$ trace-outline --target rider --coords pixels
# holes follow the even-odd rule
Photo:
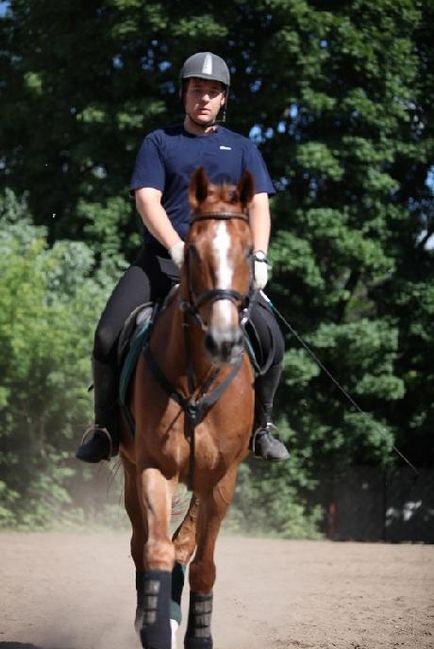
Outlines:
[[[79,447],[76,455],[78,459],[92,463],[115,456],[119,448],[117,341],[126,318],[138,305],[163,299],[178,280],[184,257],[184,241],[189,225],[188,187],[191,175],[197,167],[203,166],[211,182],[236,184],[245,169],[249,169],[254,177],[256,191],[249,213],[254,246],[254,275],[256,287],[263,290],[267,282],[268,269],[267,254],[270,229],[269,195],[275,192],[264,162],[256,146],[248,139],[223,127],[217,119],[221,112],[224,121],[230,85],[230,72],[224,60],[211,52],[199,52],[188,58],[183,65],[180,76],[180,96],[186,113],[182,124],[157,130],[145,137],[137,156],[130,189],[145,226],[144,242],[136,259],[117,284],[98,323],[95,335],[93,358],[95,424],[88,430],[93,435]],[[266,365],[265,371],[255,380],[255,425],[250,446],[255,456],[272,461],[282,461],[290,456],[284,445],[272,435],[271,415],[273,400],[280,378],[284,348],[283,338],[275,319],[260,296],[251,311],[251,328],[255,333],[257,341],[252,343],[256,352]]]

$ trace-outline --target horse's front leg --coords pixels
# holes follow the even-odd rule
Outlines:
[[[145,649],[171,649],[170,611],[171,589],[171,577],[174,560],[174,550],[169,530],[173,485],[167,480],[157,468],[146,468],[138,472],[137,479],[137,489],[141,506],[147,523],[147,541],[144,547],[144,563],[145,569],[140,577],[141,581],[138,585],[138,598],[140,609],[140,627],[139,631],[142,644]]]
[[[138,496],[136,473],[136,466],[124,456],[121,456],[124,469],[124,475],[125,493],[124,497],[126,510],[130,520],[132,528],[131,545],[131,555],[135,565],[136,571],[137,609],[136,610],[135,627],[138,633],[142,624],[143,610],[143,577],[145,569],[144,562],[144,549],[146,541],[146,522]]]
[[[211,622],[213,603],[213,596],[212,591],[215,580],[216,572],[214,560],[215,545],[222,520],[232,500],[236,481],[237,467],[232,467],[207,495],[201,495],[197,525],[197,549],[189,571],[190,595],[189,615],[185,641],[185,649],[212,649],[213,645],[211,630]]]

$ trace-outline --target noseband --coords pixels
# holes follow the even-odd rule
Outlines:
[[[200,314],[198,309],[206,303],[211,304],[220,300],[229,300],[236,306],[239,311],[243,310],[247,305],[250,292],[243,294],[232,289],[221,289],[217,288],[204,291],[199,296],[195,296],[191,284],[191,278],[189,273],[187,286],[189,299],[180,301],[180,306],[183,311],[193,316],[199,323],[202,329],[206,332],[207,326]],[[227,211],[229,212],[206,212],[192,215],[191,220],[191,224],[199,221],[214,220],[232,220],[237,219],[249,223],[248,214],[244,212],[240,213]]]

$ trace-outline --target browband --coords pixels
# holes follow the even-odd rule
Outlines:
[[[196,214],[192,214],[190,218],[190,222],[193,223],[197,221],[206,220],[224,220],[237,219],[242,220],[248,223],[249,219],[248,214],[244,212],[240,213],[234,212],[206,212],[204,213]]]

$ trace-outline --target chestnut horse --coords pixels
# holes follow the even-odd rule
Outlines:
[[[129,405],[135,421],[135,437],[123,433],[121,453],[125,476],[125,504],[132,526],[131,552],[136,568],[137,607],[136,628],[145,649],[168,649],[175,646],[175,632],[180,620],[180,603],[185,569],[195,551],[189,570],[190,602],[185,649],[212,649],[211,629],[212,591],[215,579],[214,549],[221,522],[233,497],[238,466],[246,455],[253,423],[254,399],[252,368],[244,347],[241,319],[245,316],[252,284],[252,243],[247,211],[254,194],[253,178],[246,171],[237,186],[210,184],[202,167],[193,174],[188,197],[192,208],[191,223],[185,246],[185,259],[179,287],[155,322],[146,348],[140,356],[131,385]],[[188,512],[172,538],[169,529],[172,502],[178,483],[185,483],[193,492]]]

